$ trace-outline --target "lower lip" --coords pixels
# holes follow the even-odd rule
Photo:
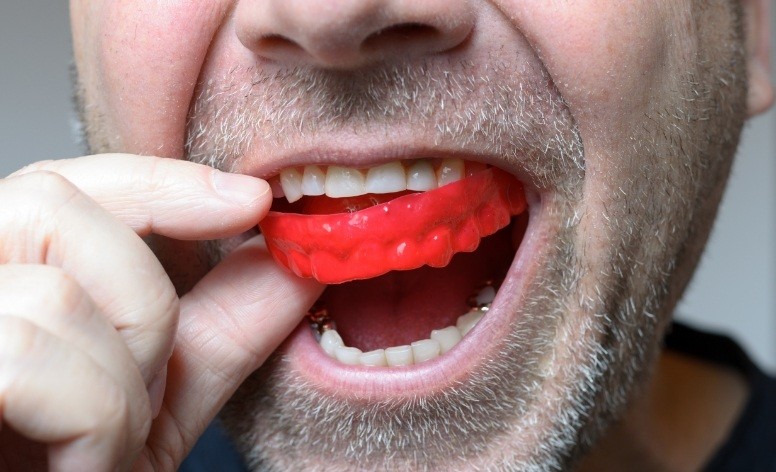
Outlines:
[[[508,323],[504,316],[499,316],[498,310],[492,310],[481,321],[456,347],[444,355],[420,364],[406,367],[381,368],[377,367],[350,366],[342,364],[325,354],[316,341],[306,321],[301,324],[289,340],[288,351],[292,368],[304,374],[305,378],[314,386],[329,395],[346,397],[350,399],[377,401],[383,399],[432,394],[436,391],[462,381],[495,346],[494,340],[503,339]],[[507,312],[501,309],[501,314]]]
[[[431,395],[465,381],[477,368],[480,364],[499,351],[499,346],[506,338],[513,323],[520,315],[521,296],[509,296],[505,294],[523,294],[527,286],[527,282],[538,268],[538,256],[547,239],[542,223],[541,210],[538,199],[530,208],[531,217],[524,239],[517,252],[511,268],[488,314],[450,351],[439,357],[413,366],[385,368],[345,365],[328,356],[318,345],[306,320],[301,323],[287,341],[285,349],[290,369],[299,373],[314,388],[329,396],[338,397],[353,401],[380,401]]]

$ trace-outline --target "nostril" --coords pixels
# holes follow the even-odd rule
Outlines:
[[[414,60],[427,55],[455,55],[462,51],[473,35],[478,9],[472,7],[473,0],[327,0],[242,0],[234,2],[234,29],[239,42],[251,53],[263,60],[280,64],[307,65],[327,69],[355,69],[381,62]]]
[[[288,51],[293,50],[301,50],[303,49],[298,43],[291,39],[282,35],[276,34],[263,35],[256,46],[259,48],[266,51],[275,51],[284,50]]]
[[[401,23],[384,28],[369,35],[362,43],[362,50],[367,51],[384,48],[385,46],[398,45],[405,43],[418,41],[421,42],[432,41],[438,38],[442,33],[436,28],[428,25],[417,23]]]

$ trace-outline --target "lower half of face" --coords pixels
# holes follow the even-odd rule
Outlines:
[[[267,364],[249,378],[222,414],[251,465],[269,470],[375,468],[484,469],[561,470],[590,445],[607,422],[616,417],[649,370],[672,309],[692,271],[714,215],[743,118],[744,66],[733,10],[723,1],[715,9],[671,2],[638,2],[640,14],[622,13],[631,27],[613,27],[610,49],[579,51],[579,44],[557,42],[565,33],[541,31],[542,8],[498,4],[477,10],[483,23],[455,53],[379,63],[365,69],[332,71],[309,66],[280,67],[250,58],[234,43],[234,19],[226,16],[210,47],[187,113],[185,158],[270,179],[278,197],[264,232],[278,262],[301,275],[332,283],[304,321]],[[604,27],[583,14],[563,27],[581,34]],[[90,142],[109,143],[112,137],[92,117]],[[215,262],[231,243],[208,243]],[[125,142],[110,150],[138,151]]]

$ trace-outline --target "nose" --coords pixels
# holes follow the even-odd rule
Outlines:
[[[319,67],[336,69],[355,68],[379,61],[442,53],[454,49],[468,38],[474,26],[475,16],[468,0],[241,0],[234,11],[237,35],[242,44],[259,56],[281,63],[292,64],[309,64]]]

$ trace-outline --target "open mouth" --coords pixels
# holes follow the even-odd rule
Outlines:
[[[500,287],[507,276],[528,225],[526,194],[521,183],[509,173],[482,163],[457,159],[415,159],[391,162],[367,169],[332,166],[306,166],[286,169],[270,180],[276,198],[269,216],[260,225],[271,253],[280,264],[302,277],[313,277],[329,285],[291,341],[309,368],[325,376],[357,374],[363,381],[381,380],[372,376],[403,374],[428,369],[454,370],[478,358],[473,351],[481,353],[507,330],[510,316],[504,309],[489,332],[474,327],[493,317]]]

